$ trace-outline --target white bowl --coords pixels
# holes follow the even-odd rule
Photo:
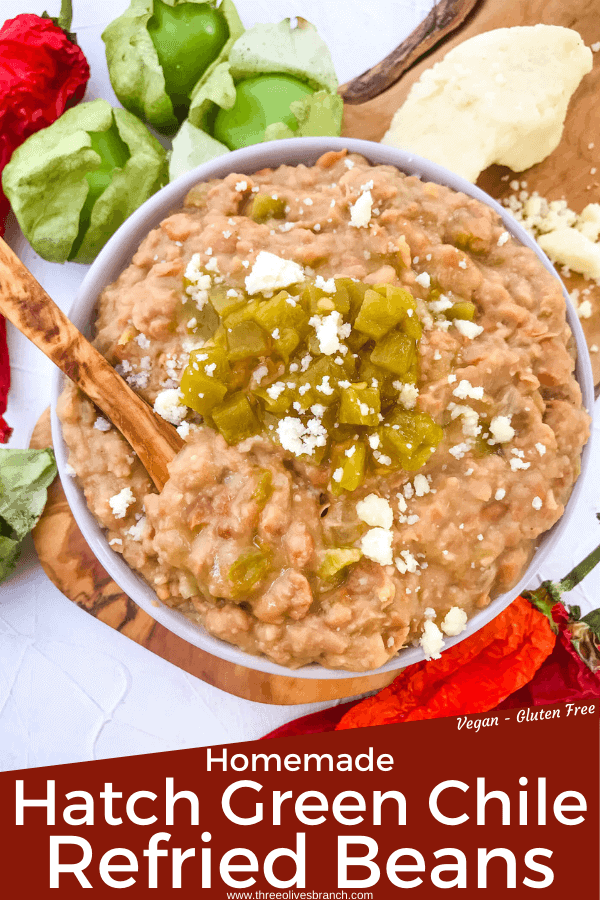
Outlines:
[[[78,328],[89,334],[98,296],[103,288],[117,278],[149,231],[171,212],[180,207],[189,189],[199,181],[224,177],[230,173],[251,174],[260,169],[285,164],[313,164],[326,151],[343,149],[364,155],[372,164],[392,164],[402,171],[462,192],[490,206],[502,219],[507,231],[534,251],[546,269],[558,278],[555,269],[536,243],[505,209],[477,187],[440,166],[408,152],[368,141],[340,138],[300,138],[255,145],[217,158],[180,177],[153,196],[124,223],[108,242],[89,270],[71,310],[71,319]],[[112,551],[101,528],[88,509],[79,483],[66,473],[67,452],[56,411],[56,403],[63,386],[63,376],[56,370],[52,387],[52,433],[58,468],[67,499],[78,525],[94,554],[120,587],[155,620],[193,645],[229,662],[267,673],[309,679],[340,679],[367,674],[330,669],[314,664],[294,670],[278,665],[263,657],[251,655],[213,636],[178,612],[161,603],[155,607],[157,597],[151,587],[127,565],[120,555]],[[582,455],[582,470],[561,519],[542,537],[528,568],[514,588],[494,599],[487,608],[474,615],[458,637],[447,640],[446,645],[451,646],[478,630],[505,609],[520,592],[530,586],[546,560],[555,550],[570,521],[585,479],[588,475],[591,446],[589,441]],[[569,323],[575,337],[578,353],[576,376],[582,390],[584,406],[591,412],[594,401],[594,387],[588,351],[579,320],[563,287]],[[425,658],[420,647],[407,647],[377,671],[382,672],[399,669]]]

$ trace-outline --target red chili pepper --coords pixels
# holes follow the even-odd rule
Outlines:
[[[359,703],[348,712],[337,726],[338,730],[359,727],[484,712],[492,709],[508,696],[526,684],[553,650],[556,638],[546,617],[520,596],[497,617],[473,635],[442,653],[440,659],[420,663],[408,668],[387,688]]]
[[[25,13],[6,21],[0,30],[0,175],[15,149],[33,133],[51,124],[68,108],[82,100],[90,73],[86,58],[69,31],[72,11],[71,0],[63,0],[59,20]],[[12,432],[2,417],[6,409],[7,396],[10,385],[10,372],[5,323],[1,318],[0,325],[0,442],[5,443]],[[0,237],[4,234],[6,216],[10,208],[0,184]]]

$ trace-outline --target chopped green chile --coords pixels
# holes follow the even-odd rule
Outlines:
[[[396,410],[388,419],[379,430],[381,441],[387,454],[407,471],[415,471],[425,464],[443,438],[443,429],[435,423],[427,413],[405,410]]]
[[[272,474],[270,470],[263,470],[258,480],[257,485],[252,495],[252,499],[256,500],[257,503],[262,509],[273,493],[272,478]]]
[[[263,223],[272,218],[280,219],[285,217],[286,201],[282,198],[274,197],[270,195],[262,193],[257,193],[254,197],[251,204],[250,215],[253,220],[259,223]]]
[[[475,304],[472,301],[462,300],[454,303],[450,309],[446,310],[445,314],[446,318],[453,320],[458,319],[473,321],[475,316],[476,308]]]
[[[240,597],[247,596],[253,592],[256,588],[267,576],[271,570],[271,556],[268,550],[257,547],[253,547],[240,555],[230,568],[227,576],[233,587],[235,596]]]
[[[269,347],[266,332],[255,322],[251,321],[242,323],[227,331],[228,358],[232,362],[237,362],[249,358],[258,358],[267,355]]]
[[[401,467],[413,472],[424,464],[440,442],[444,431],[426,414],[401,408],[397,398],[402,385],[418,382],[421,327],[414,298],[406,290],[390,284],[369,285],[346,278],[336,278],[333,285],[308,281],[270,295],[249,297],[243,288],[213,283],[208,292],[210,314],[219,321],[206,345],[192,352],[180,382],[184,403],[204,417],[205,423],[219,431],[230,445],[256,434],[266,434],[286,447],[285,433],[279,431],[279,423],[286,418],[298,419],[309,432],[317,424],[327,436],[305,453],[296,453],[308,462],[329,467],[329,489],[335,496],[356,490],[373,471],[381,471],[383,455],[392,460],[383,464],[388,471]],[[335,312],[340,326],[350,323],[351,333],[342,335],[339,352],[324,353],[319,325]],[[265,504],[272,489],[269,479],[260,475],[255,497],[259,504]],[[258,195],[252,199],[248,214],[253,215],[254,204],[260,200],[256,215],[266,215],[274,198]],[[379,435],[381,451],[375,453],[368,444],[372,435]],[[467,301],[457,301],[458,312],[468,316]]]
[[[238,392],[211,410],[211,416],[218,430],[229,444],[234,444],[242,441],[260,432],[261,424],[255,414],[246,395],[242,392]]]
[[[416,343],[405,334],[398,332],[392,332],[385,336],[381,341],[377,342],[370,356],[372,362],[383,369],[396,375],[402,376],[409,372],[416,350]]]
[[[343,389],[341,393],[340,410],[339,418],[341,423],[366,426],[377,426],[379,421],[380,405],[380,395],[377,389],[359,383]]]
[[[414,299],[408,291],[391,285],[377,285],[366,291],[360,310],[354,323],[354,328],[366,334],[377,341],[400,322],[408,317],[408,310],[416,318],[416,304]]]
[[[359,441],[350,446],[336,448],[332,462],[332,479],[330,485],[330,489],[335,496],[339,495],[344,491],[352,492],[358,488],[364,480],[367,460],[367,452],[365,444]],[[341,469],[341,476],[334,477]],[[348,450],[351,455],[347,455]]]
[[[332,548],[324,551],[318,567],[317,573],[320,578],[325,580],[330,579],[342,570],[359,561],[362,556],[362,552],[355,548]]]

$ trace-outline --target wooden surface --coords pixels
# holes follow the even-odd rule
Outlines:
[[[123,593],[95,559],[74,522],[58,479],[50,488],[48,506],[34,533],[35,546],[46,574],[68,598],[101,621],[179,667],[228,692],[261,703],[293,704],[343,698],[382,687],[393,679],[393,675],[310,682],[289,677],[270,676],[226,663],[188,644],[158,624]],[[344,134],[379,141],[387,129],[392,117],[423,70],[442,58],[449,49],[470,36],[499,27],[545,23],[575,28],[589,46],[600,39],[600,0],[545,0],[511,0],[485,0],[479,3],[461,28],[414,67],[399,82],[378,97],[363,104],[345,106]],[[600,178],[591,174],[590,169],[600,166],[600,118],[595,101],[600,94],[600,54],[596,56],[598,63],[586,77],[571,101],[561,145],[547,160],[518,176],[518,181],[526,181],[528,192],[536,190],[549,199],[565,198],[571,208],[578,212],[589,202],[600,200]],[[600,288],[576,275],[564,280],[568,289],[592,286],[593,317],[582,321],[589,345],[600,344]],[[517,177],[505,168],[493,167],[482,174],[478,184],[498,200],[512,191],[502,176]],[[44,414],[34,433],[31,446],[50,447],[49,415]],[[600,382],[600,352],[591,354],[596,384]]]
[[[600,40],[600,0],[486,0],[476,7],[463,27],[407,72],[399,82],[378,97],[359,106],[347,105],[344,112],[344,135],[379,141],[387,130],[394,113],[407,97],[409,90],[425,69],[442,59],[449,50],[467,38],[497,28],[541,23],[569,27],[578,31],[588,46]],[[497,200],[513,192],[508,183],[501,180],[504,175],[526,182],[528,192],[537,191],[549,200],[566,199],[570,208],[579,213],[588,203],[600,201],[600,115],[598,105],[600,94],[600,52],[594,55],[594,69],[586,75],[570,103],[561,144],[545,161],[516,176],[509,169],[495,166],[483,172],[477,184]],[[589,346],[600,346],[600,288],[593,282],[586,282],[582,276],[574,275],[564,279],[568,291],[591,286],[592,318],[581,320]],[[600,352],[591,352],[595,383],[600,383]],[[598,174],[591,175],[592,168],[598,168]]]

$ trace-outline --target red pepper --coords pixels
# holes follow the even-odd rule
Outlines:
[[[71,16],[71,0],[63,0],[60,17],[56,21],[47,17],[24,13],[6,21],[0,30],[0,175],[15,149],[33,133],[52,124],[65,110],[82,100],[90,73],[86,58],[69,31]],[[2,417],[6,409],[7,396],[10,385],[10,372],[5,323],[1,318],[0,323],[0,443],[6,443],[11,431]],[[0,237],[4,234],[6,216],[10,208],[0,184]]]
[[[516,690],[527,684],[554,648],[556,638],[545,615],[523,597],[518,597],[506,610],[472,636],[444,652],[439,659],[417,664],[408,668],[386,689],[354,706],[337,725],[337,729],[342,729],[485,712],[492,709]]]

